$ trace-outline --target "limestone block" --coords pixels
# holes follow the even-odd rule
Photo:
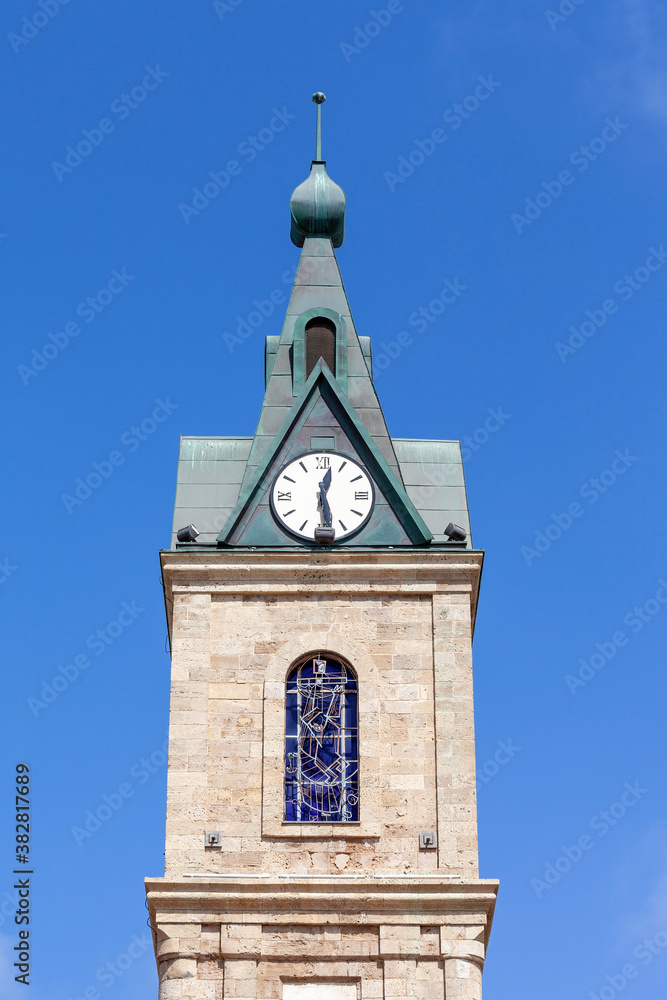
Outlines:
[[[237,960],[225,960],[224,975],[224,999],[241,1000],[257,1000],[257,965],[255,961]]]
[[[395,1000],[395,998],[418,998],[417,988],[416,961],[404,960],[384,960],[384,997],[388,1000]]]
[[[383,1000],[384,996],[384,985],[382,977],[374,978],[365,977],[361,979],[361,1000]]]
[[[448,1000],[482,1000],[482,971],[480,966],[470,961],[458,958],[445,959],[445,994]]]
[[[192,996],[191,985],[188,981],[180,979],[163,979],[159,987],[159,1000],[188,1000]]]
[[[221,929],[219,924],[204,924],[201,928],[201,947],[200,952],[202,956],[218,957],[221,953],[220,943],[221,937]]]
[[[421,947],[421,934],[419,925],[393,924],[389,925],[380,925],[379,931],[380,955],[408,955],[412,956],[419,955]]]
[[[216,699],[229,700],[233,703],[240,701],[248,700],[251,695],[251,686],[247,684],[218,682],[218,683],[209,683],[209,698]]]
[[[197,970],[197,962],[196,958],[176,958],[166,962],[166,969],[163,977],[168,980],[173,979],[191,979],[196,978]]]
[[[223,1000],[223,981],[200,979],[197,986],[198,994],[197,1000]]]
[[[424,961],[422,960],[417,962],[417,991],[416,995],[422,1000],[445,1000],[445,990],[444,969],[441,961]]]
[[[220,953],[224,956],[258,956],[261,950],[262,928],[261,924],[222,924],[220,928]]]
[[[430,956],[436,958],[440,958],[440,928],[437,926],[420,926],[420,954],[425,957]]]
[[[156,955],[158,961],[165,963],[165,974],[166,972],[166,961],[178,956],[180,949],[180,940],[179,936],[181,928],[179,924],[174,928],[163,925],[159,928]]]
[[[194,787],[201,789],[205,787],[207,775],[205,771],[201,771],[179,770],[172,768],[169,775],[170,786],[174,791],[184,789],[188,790]]]
[[[393,774],[389,776],[389,788],[396,790],[424,790],[424,774]]]

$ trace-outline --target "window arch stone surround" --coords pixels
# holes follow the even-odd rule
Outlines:
[[[380,836],[380,765],[379,688],[377,666],[364,648],[338,634],[323,631],[305,631],[286,642],[270,657],[264,680],[262,835],[272,837],[319,838],[363,838]],[[331,823],[289,822],[284,820],[284,769],[286,680],[291,669],[301,658],[321,652],[347,661],[357,675],[359,690],[358,706],[359,728],[360,817],[358,822]]]

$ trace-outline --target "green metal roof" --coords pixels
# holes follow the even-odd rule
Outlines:
[[[175,548],[176,530],[193,522],[200,532],[199,542],[215,545],[218,534],[227,521],[237,501],[253,437],[238,438],[181,438],[172,544]],[[468,531],[467,548],[472,548],[469,517],[460,445],[458,441],[398,439],[392,440],[408,496],[432,533],[434,542],[445,542],[444,529],[451,520]]]
[[[214,544],[219,532],[226,522],[237,501],[253,438],[231,438],[196,437],[192,438],[181,438],[172,541],[172,549],[176,543],[176,531],[192,522],[201,533],[199,541]]]

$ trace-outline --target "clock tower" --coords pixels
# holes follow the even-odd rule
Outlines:
[[[459,442],[390,438],[373,380],[371,338],[356,331],[334,251],[344,240],[345,195],[328,176],[319,141],[322,94],[318,94],[318,149],[309,176],[291,195],[291,237],[302,253],[281,334],[266,337],[265,398],[253,437],[182,438],[172,547],[161,555],[172,658],[165,877],[146,880],[162,1000],[372,1000],[413,997],[428,1000],[481,1000],[481,981],[498,883],[478,876],[471,648],[483,554],[472,546]]]

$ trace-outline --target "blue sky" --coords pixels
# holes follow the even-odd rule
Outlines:
[[[485,1000],[625,998],[655,1000],[667,975],[667,816],[665,810],[664,641],[667,622],[664,511],[667,91],[665,69],[667,11],[649,0],[510,2],[277,3],[266,0],[150,4],[21,0],[3,8],[0,47],[4,133],[0,254],[2,262],[4,539],[0,549],[5,664],[0,811],[0,937],[6,964],[16,941],[10,919],[14,766],[21,759],[30,763],[34,804],[33,1000],[73,1000],[95,985],[103,997],[138,1000],[158,990],[147,935],[142,878],[162,872],[169,670],[157,551],[169,544],[179,436],[253,434],[262,398],[264,336],[280,331],[283,306],[237,344],[238,325],[276,290],[285,292],[299,252],[289,243],[289,195],[308,172],[314,141],[313,90],[324,90],[324,156],[348,198],[346,242],[338,254],[358,331],[373,338],[381,400],[393,436],[463,439],[474,541],[487,551],[475,643],[481,873],[503,880],[485,975]],[[72,831],[106,801],[112,816],[87,839]],[[448,280],[458,291],[438,316],[430,307]],[[100,485],[76,498],[77,480],[97,470]],[[0,998],[23,996],[6,970]]]

